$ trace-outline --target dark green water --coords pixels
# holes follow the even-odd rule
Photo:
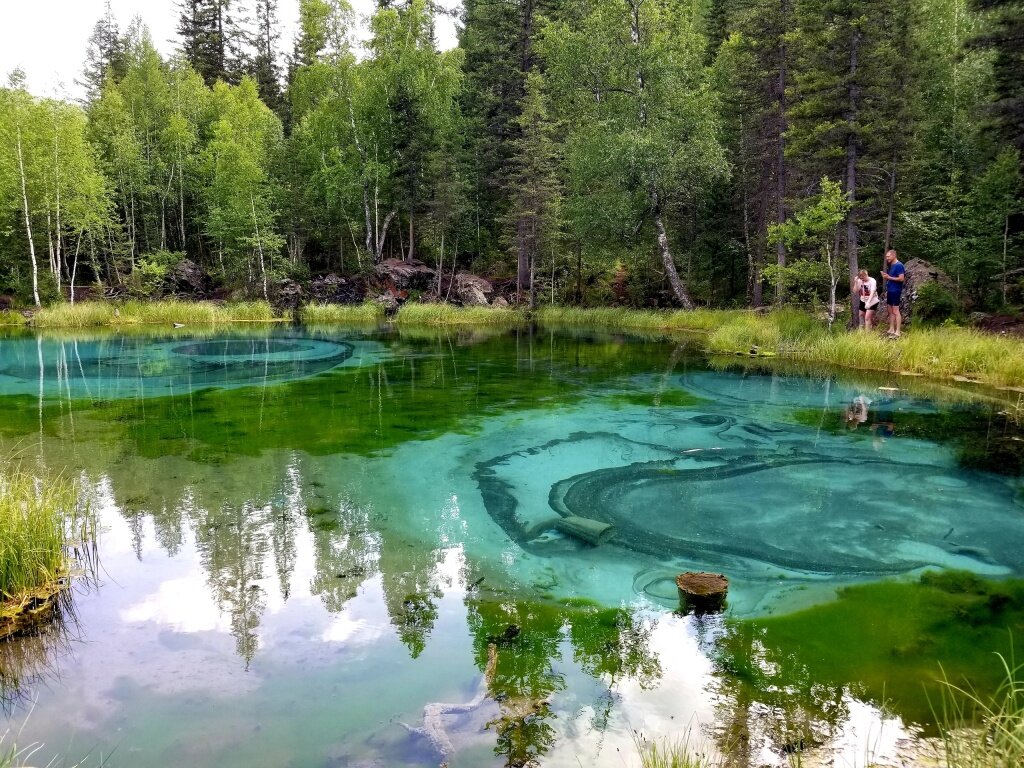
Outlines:
[[[128,766],[438,766],[636,764],[633,732],[679,738],[758,763],[783,763],[794,742],[854,766],[868,753],[897,758],[934,730],[928,700],[941,663],[950,676],[993,687],[1000,673],[995,656],[1024,625],[1024,504],[1021,439],[997,393],[963,390],[899,377],[812,375],[711,365],[689,344],[521,330],[493,333],[247,330],[224,335],[95,335],[0,338],[0,451],[82,479],[102,522],[98,583],[81,585],[64,630],[0,646],[0,678],[8,722],[20,728],[32,700],[36,703],[18,743],[44,742],[42,753]],[[678,616],[674,576],[685,569],[723,571],[733,581],[725,617]],[[566,532],[565,517],[612,526],[611,538],[597,547]]]

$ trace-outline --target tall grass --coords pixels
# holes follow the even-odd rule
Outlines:
[[[588,308],[548,306],[537,309],[535,317],[541,325],[550,327],[623,330],[667,330],[709,331],[735,318],[748,314],[742,311],[696,309],[691,311],[638,310],[623,308]]]
[[[384,306],[376,302],[368,301],[358,305],[346,305],[313,303],[305,306],[300,310],[300,320],[304,325],[337,324],[378,324],[383,321],[385,314]]]
[[[461,307],[448,304],[432,303],[406,303],[400,308],[395,318],[396,325],[498,325],[511,326],[525,322],[527,318],[525,313],[521,310],[510,307]]]
[[[719,763],[702,752],[694,749],[690,743],[689,734],[674,741],[668,740],[649,740],[641,734],[634,732],[633,739],[639,756],[642,768],[715,768]]]
[[[1000,655],[1005,674],[1004,682],[994,695],[984,696],[968,686],[959,686],[945,679],[939,714],[947,768],[1019,768],[1024,765],[1024,665],[1017,666]]]
[[[53,582],[60,577],[66,568],[65,549],[67,522],[77,506],[77,495],[73,483],[59,479],[40,480],[16,466],[0,467],[0,604],[18,603],[32,592]]]
[[[265,301],[239,302],[222,305],[211,302],[194,302],[171,299],[158,301],[131,300],[124,302],[83,302],[76,304],[58,304],[39,310],[32,319],[32,325],[41,328],[81,328],[101,326],[125,326],[139,324],[215,324],[237,322],[271,322],[281,318],[275,318],[273,308]]]
[[[0,310],[0,326],[11,325],[18,325],[22,326],[26,324],[26,318],[16,311],[12,310]]]

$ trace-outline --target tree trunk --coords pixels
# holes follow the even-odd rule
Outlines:
[[[680,277],[674,263],[669,245],[666,229],[664,225],[660,201],[657,190],[652,188],[650,194],[652,212],[657,234],[657,241],[659,253],[668,279],[674,295],[676,299],[685,310],[694,310],[694,305],[686,287]]]
[[[1007,300],[1007,261],[1008,243],[1009,215],[1006,215],[1004,219],[1003,247],[1002,260],[1002,266],[1001,291],[1002,303],[1005,307]]]
[[[258,253],[262,280],[263,296],[266,301],[269,301],[268,292],[268,281],[263,251],[253,194],[250,195]]]
[[[776,223],[781,226],[786,222],[785,202],[786,182],[785,147],[786,116],[787,50],[784,33],[787,25],[789,6],[789,0],[781,0],[780,7],[782,30],[779,47],[779,71],[777,85],[778,128],[777,132],[775,165],[776,169]],[[784,241],[780,237],[776,246],[776,258],[780,272],[776,288],[776,303],[781,304],[785,297],[785,288],[781,270],[786,266],[787,255]]]
[[[529,251],[527,234],[526,233],[527,223],[524,216],[520,216],[516,222],[517,268],[517,298],[521,301],[523,292],[529,283]]]
[[[897,164],[897,160],[894,156],[890,174],[888,196],[887,217],[884,238],[884,248],[883,252],[886,253],[890,250],[892,241],[894,215],[895,199]]]
[[[24,218],[29,248],[32,270],[33,299],[37,308],[41,307],[38,286],[38,266],[35,252],[30,219],[30,212],[27,193],[27,186],[22,147],[20,125],[17,125],[17,148],[22,194],[23,198]]]
[[[851,289],[858,273],[858,233],[856,203],[857,165],[858,156],[857,133],[859,87],[857,81],[859,44],[861,39],[861,31],[856,27],[852,33],[849,69],[850,80],[849,91],[849,111],[847,117],[846,180],[846,196],[850,206],[847,216],[846,236],[847,244],[847,257]],[[858,300],[851,290],[851,320],[850,327],[855,327],[859,311]]]

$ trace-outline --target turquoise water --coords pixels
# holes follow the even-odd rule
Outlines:
[[[519,330],[506,333],[403,333],[250,329],[232,334],[17,336],[0,340],[0,451],[81,479],[102,522],[95,582],[81,581],[65,631],[15,642],[0,654],[7,719],[25,730],[18,742],[40,741],[43,754],[137,766],[336,766],[633,765],[635,730],[723,748],[739,703],[751,694],[718,652],[744,623],[829,603],[841,588],[895,579],[909,584],[929,569],[961,569],[995,579],[1024,576],[1024,509],[1017,433],[996,393],[962,390],[899,377],[802,375],[780,370],[722,368],[703,359],[694,344]],[[869,736],[879,751],[899,756],[919,724],[919,709],[891,712],[855,681],[822,680],[801,695],[837,698],[841,707],[818,707],[821,748],[856,763]],[[722,571],[732,580],[727,618],[679,616],[674,577],[685,569]],[[786,739],[764,711],[748,727],[751,759],[784,764]],[[597,547],[565,523],[580,518],[609,532]]]

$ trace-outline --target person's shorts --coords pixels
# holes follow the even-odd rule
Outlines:
[[[873,311],[877,309],[877,303],[870,306],[867,306],[863,300],[859,300],[859,311],[862,312]]]
[[[887,302],[886,302],[889,307],[896,307],[900,306],[902,291],[898,292],[888,292],[887,295]]]

